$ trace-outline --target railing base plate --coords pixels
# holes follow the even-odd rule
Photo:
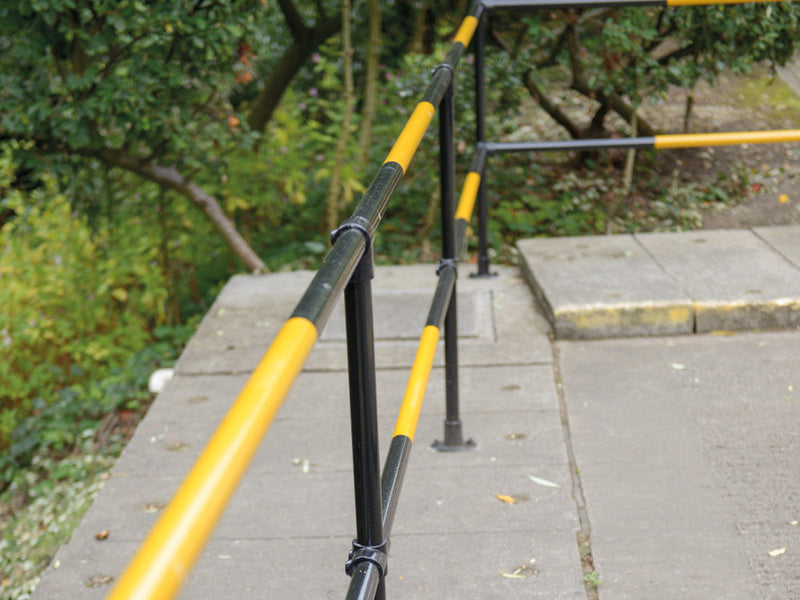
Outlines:
[[[450,452],[471,450],[477,447],[477,443],[471,439],[468,440],[459,444],[451,445],[439,440],[435,440],[432,444],[432,448],[440,452]]]

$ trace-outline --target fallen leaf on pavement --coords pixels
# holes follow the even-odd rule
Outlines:
[[[103,575],[88,578],[85,583],[86,587],[95,588],[100,587],[109,583],[113,580],[113,576]]]
[[[497,493],[496,498],[501,501],[508,504],[515,504],[516,500],[511,496],[502,494],[498,494]]]
[[[559,484],[553,482],[545,479],[541,478],[528,474],[528,478],[535,483],[547,487],[556,488],[560,488]]]
[[[100,541],[104,540],[108,538],[110,534],[109,530],[104,530],[99,532],[94,535],[95,539],[99,540]]]
[[[787,548],[786,547],[782,547],[782,548],[775,549],[768,552],[769,557],[776,557],[781,555],[785,553]]]
[[[300,458],[293,458],[292,464],[296,466],[301,466],[301,469],[304,474],[308,474],[312,465],[310,461],[304,457]]]
[[[518,567],[511,572],[507,573],[501,570],[500,574],[507,578],[518,579],[524,579],[539,573],[539,570],[533,567],[526,565]]]
[[[789,198],[788,194],[781,194],[778,199],[781,204],[784,204],[788,202]]]

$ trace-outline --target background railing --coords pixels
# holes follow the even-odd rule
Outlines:
[[[439,338],[444,331],[446,410],[443,439],[433,445],[443,452],[473,448],[473,440],[464,440],[459,413],[456,285],[458,256],[464,248],[467,228],[477,201],[478,207],[478,275],[489,276],[487,229],[488,214],[484,178],[488,157],[498,153],[619,148],[672,148],[726,144],[799,141],[800,130],[657,136],[644,138],[503,143],[486,141],[483,20],[491,10],[530,8],[738,3],[744,0],[705,1],[701,0],[587,0],[568,2],[548,0],[478,1],[462,23],[443,62],[434,69],[430,83],[353,214],[331,234],[332,247],[318,272],[161,517],[109,595],[111,600],[173,598],[186,577],[317,340],[342,292],[345,302],[357,534],[345,568],[351,579],[347,599],[385,598],[384,579],[393,520]],[[372,245],[379,222],[438,109],[441,200],[442,256],[437,267],[438,280],[411,372],[382,473],[379,465],[371,281],[373,277]],[[455,67],[475,36],[476,152],[456,206],[453,96]]]

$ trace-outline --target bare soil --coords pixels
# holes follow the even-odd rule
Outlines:
[[[800,223],[800,144],[795,143],[727,146],[659,152],[657,167],[666,183],[676,178],[681,182],[706,182],[712,184],[736,171],[746,175],[748,183],[745,196],[703,211],[702,227],[707,229],[742,228]],[[713,86],[701,85],[696,89],[688,132],[712,132],[790,129],[800,128],[800,98],[789,86],[766,67],[760,67],[748,76],[723,75]],[[648,111],[652,119],[664,133],[683,133],[687,93],[677,88],[669,92],[667,99]]]

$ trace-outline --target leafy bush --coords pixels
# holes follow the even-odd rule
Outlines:
[[[6,192],[1,205],[16,214],[0,231],[0,375],[0,450],[9,447],[13,430],[29,415],[39,413],[62,397],[70,387],[89,378],[98,382],[110,376],[150,341],[152,328],[163,318],[166,290],[161,272],[146,259],[155,253],[151,236],[129,235],[125,246],[102,245],[93,238],[85,219],[74,213],[67,199],[50,182],[30,195],[14,190]],[[6,154],[0,187],[7,190],[11,174],[11,164]],[[97,407],[108,411],[111,406]]]

